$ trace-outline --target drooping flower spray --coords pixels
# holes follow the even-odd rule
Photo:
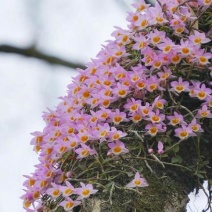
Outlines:
[[[129,29],[122,29],[117,26],[112,35],[115,39],[108,42],[97,55],[97,58],[88,63],[86,70],[79,70],[79,74],[73,78],[73,82],[68,87],[68,94],[62,98],[55,110],[50,110],[42,115],[46,125],[42,131],[32,133],[33,137],[31,143],[38,154],[40,163],[36,165],[35,172],[26,178],[23,198],[23,207],[28,211],[36,211],[42,208],[47,208],[53,211],[58,209],[68,211],[77,206],[85,199],[97,195],[112,182],[117,188],[124,187],[128,189],[149,189],[148,176],[143,176],[139,165],[132,161],[150,158],[162,164],[164,160],[169,161],[173,160],[171,152],[176,143],[186,142],[188,138],[199,138],[204,132],[204,121],[212,118],[211,59],[212,55],[210,50],[211,34],[207,34],[205,30],[199,27],[200,16],[210,9],[212,1],[208,0],[188,1],[181,0],[159,1],[153,6],[146,4],[144,0],[139,0],[133,4],[135,11],[128,13]]]

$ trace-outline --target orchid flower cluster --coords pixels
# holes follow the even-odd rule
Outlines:
[[[140,156],[147,158],[153,156],[158,160],[164,153],[168,154],[172,146],[191,137],[199,137],[204,130],[202,125],[205,119],[212,119],[211,59],[212,55],[208,45],[211,41],[210,37],[198,27],[199,16],[210,8],[212,1],[208,0],[187,1],[183,0],[162,0],[153,6],[146,4],[144,0],[139,0],[132,5],[136,10],[129,13],[127,19],[129,23],[128,29],[116,28],[112,35],[114,39],[108,42],[87,66],[86,70],[79,70],[79,74],[73,78],[73,82],[68,87],[68,95],[62,98],[55,110],[50,110],[42,115],[46,125],[43,131],[34,131],[31,143],[39,156],[40,164],[36,165],[36,169],[34,173],[26,177],[23,199],[23,206],[28,211],[38,211],[45,207],[52,211],[61,208],[66,211],[70,211],[82,203],[83,199],[88,198],[97,192],[96,186],[101,190],[99,183],[103,186],[110,181],[116,182],[119,171],[116,166],[116,175],[112,175],[113,168],[118,163],[128,174],[131,169],[130,177],[135,176],[121,186],[131,189],[135,187],[148,187],[148,183],[137,167],[126,167],[127,161]],[[170,142],[165,139],[170,136],[174,137]],[[196,107],[190,102],[197,102]]]

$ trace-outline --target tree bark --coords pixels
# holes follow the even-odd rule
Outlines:
[[[69,61],[63,59],[55,56],[38,51],[37,49],[32,46],[33,47],[22,48],[14,46],[8,45],[0,45],[0,52],[7,53],[19,54],[20,55],[37,59],[39,59],[51,64],[60,65],[75,69],[78,68],[84,69],[86,68],[83,64]]]
[[[124,187],[114,186],[113,190],[106,194],[103,192],[99,192],[99,196],[91,197],[83,201],[83,205],[79,211],[82,212],[181,212],[186,211],[186,206],[189,201],[188,194],[193,190],[194,186],[194,179],[187,173],[178,169],[178,170],[169,167],[164,169],[159,167],[159,165],[155,166],[156,165],[150,163],[149,165],[157,172],[151,173],[148,168],[144,168],[145,175],[148,180],[149,186],[144,188],[140,188],[128,189]]]
[[[79,212],[181,212],[186,211],[186,206],[189,200],[188,195],[188,190],[185,190],[179,183],[174,181],[170,181],[170,179],[165,179],[161,187],[157,187],[150,189],[151,191],[145,191],[141,193],[144,195],[136,195],[134,192],[125,190],[118,190],[114,191],[114,195],[111,204],[107,198],[101,196],[98,198],[90,198],[83,202],[83,206]],[[152,193],[152,189],[156,192]]]

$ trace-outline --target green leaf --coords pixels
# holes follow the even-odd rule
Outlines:
[[[130,172],[127,172],[128,177],[130,177],[134,176],[134,173]]]
[[[197,174],[197,177],[202,178],[203,178],[205,177],[201,174]]]
[[[176,154],[179,150],[179,145],[176,145],[173,149],[173,150]]]
[[[105,187],[109,188],[115,183],[112,181],[108,183]]]
[[[143,169],[141,166],[138,170],[140,174],[143,170]]]
[[[174,130],[170,129],[172,130],[167,131],[166,135],[169,136],[172,132]]]
[[[176,156],[171,158],[171,162],[174,163],[182,163],[182,158],[178,155]]]
[[[182,163],[182,157],[178,155],[177,158],[178,156],[179,163]]]
[[[162,158],[168,157],[168,155],[167,154],[163,154],[159,156]]]
[[[172,157],[171,159],[171,163],[178,163],[178,158],[176,157]]]

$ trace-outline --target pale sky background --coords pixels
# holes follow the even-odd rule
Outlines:
[[[21,176],[35,171],[33,165],[38,164],[36,155],[29,143],[31,138],[30,132],[43,129],[42,113],[47,107],[54,108],[58,102],[58,97],[66,95],[66,87],[71,81],[71,77],[76,75],[76,71],[60,66],[50,65],[39,60],[26,58],[21,56],[0,53],[0,96],[1,100],[0,109],[0,136],[1,140],[0,157],[1,162],[0,167],[1,172],[0,179],[0,212],[23,212],[22,202],[19,198],[23,193],[22,183],[26,179]],[[90,58],[94,58],[100,49],[105,40],[111,39],[110,34],[114,30],[113,26],[118,26],[126,28],[126,11],[129,10],[131,1],[127,0],[79,0],[75,1],[71,0],[0,0],[0,24],[1,28],[0,33],[0,44],[9,44],[24,47],[34,44],[39,49],[45,52],[50,53],[65,59],[84,63],[89,62]],[[205,196],[200,193],[200,197],[195,197],[191,194],[191,199],[188,209],[189,212],[200,212],[206,204]]]

